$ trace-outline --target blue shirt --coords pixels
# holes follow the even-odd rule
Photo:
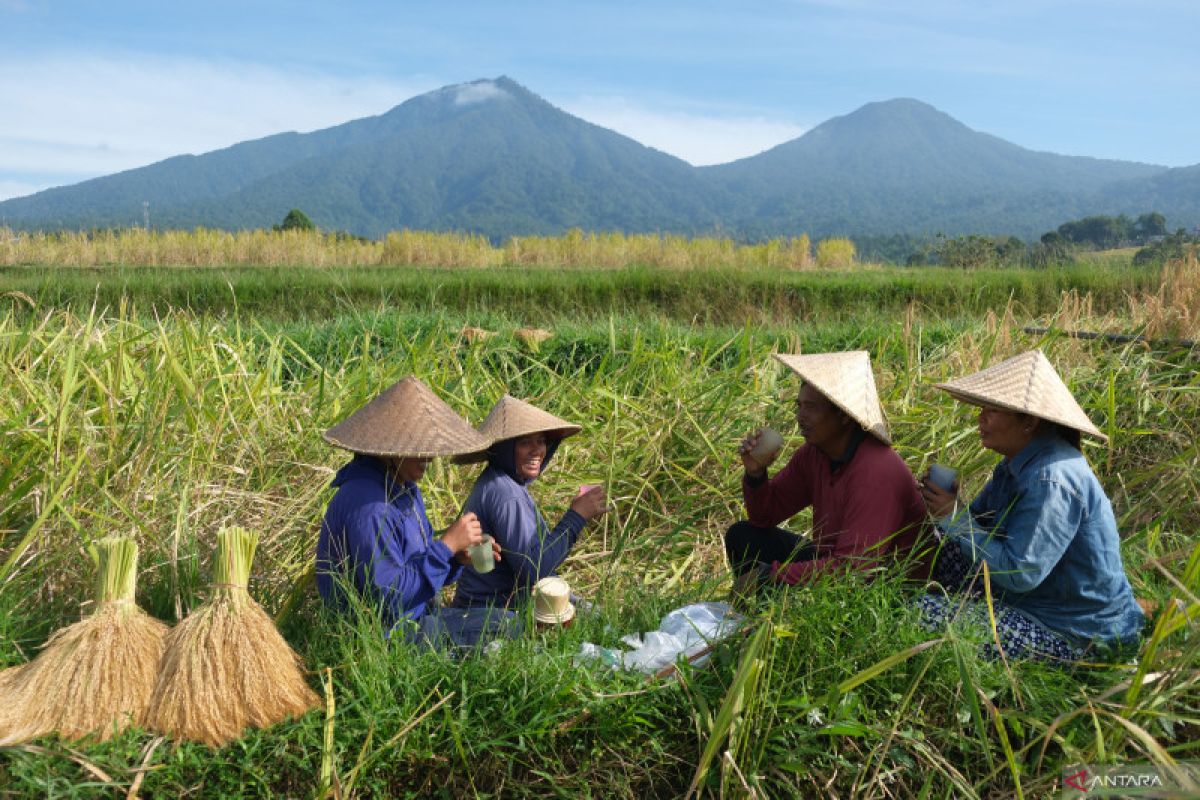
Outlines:
[[[960,546],[967,558],[988,563],[991,583],[999,599],[1081,646],[1093,641],[1113,644],[1134,642],[1144,625],[1144,615],[1135,600],[1121,561],[1119,537],[1111,504],[1082,453],[1056,434],[1033,439],[1018,455],[1001,460],[981,494],[970,504],[970,512],[943,519],[938,526]]]
[[[462,570],[447,546],[434,537],[420,490],[414,482],[399,483],[387,473],[381,460],[369,456],[357,455],[337,473],[332,485],[338,489],[325,514],[317,544],[316,565],[318,591],[327,605],[340,610],[347,605],[338,581],[348,581],[365,600],[379,605],[385,631],[389,631],[404,617],[417,621],[443,586],[453,582]]]
[[[570,509],[552,530],[537,508],[526,486],[518,482],[496,466],[488,466],[477,480],[462,510],[477,514],[484,533],[492,535],[501,546],[502,559],[489,574],[479,574],[469,567],[464,569],[455,595],[455,606],[505,605],[524,596],[538,580],[554,573],[566,558],[586,523],[582,516]]]

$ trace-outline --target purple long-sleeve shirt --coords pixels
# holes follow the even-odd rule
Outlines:
[[[340,610],[347,605],[338,581],[348,581],[366,601],[379,604],[384,629],[389,632],[401,618],[420,619],[429,601],[446,585],[456,580],[462,569],[447,546],[434,536],[419,487],[413,482],[398,482],[391,478],[378,458],[358,455],[338,472],[332,484],[337,490],[324,517],[317,545],[316,564],[318,590],[326,604]]]
[[[484,533],[492,535],[501,545],[502,560],[497,562],[493,571],[481,575],[469,567],[464,569],[458,584],[455,599],[456,606],[505,605],[524,596],[539,579],[553,574],[566,558],[586,523],[583,517],[569,509],[556,526],[550,529],[534,502],[526,486],[520,484],[495,466],[489,466],[477,480],[463,510],[477,514]]]

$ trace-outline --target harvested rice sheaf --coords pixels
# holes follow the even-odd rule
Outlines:
[[[258,536],[244,529],[233,527],[218,531],[213,573],[213,594],[209,601],[180,622],[168,635],[158,679],[146,718],[148,727],[170,736],[220,746],[239,737],[246,726],[267,727],[317,706],[319,699],[305,681],[303,662],[280,635],[272,620],[249,594],[247,584]]]
[[[54,633],[34,661],[0,673],[0,745],[14,744],[56,732],[70,739],[91,735],[102,741],[134,724],[141,724],[155,683],[167,626],[144,613],[134,602],[138,551],[135,541],[124,537],[111,537],[98,542],[92,550],[97,564],[96,609],[90,616]]]

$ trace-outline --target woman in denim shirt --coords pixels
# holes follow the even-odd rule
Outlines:
[[[1123,569],[1116,523],[1110,502],[1080,450],[1080,432],[1107,440],[1087,417],[1042,352],[1036,349],[964,378],[937,386],[957,399],[980,407],[978,426],[982,444],[1004,456],[984,489],[961,514],[956,494],[924,480],[921,494],[943,540],[933,577],[948,590],[978,595],[982,590],[981,565],[986,564],[993,597],[1000,646],[1008,657],[1071,661],[1112,653],[1136,641],[1145,621]],[[924,622],[931,627],[943,624],[961,604],[944,595],[930,594],[919,599]],[[986,623],[986,607],[966,600],[965,614]]]

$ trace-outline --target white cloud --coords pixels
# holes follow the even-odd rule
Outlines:
[[[728,116],[702,115],[680,111],[658,110],[636,105],[623,97],[583,97],[560,104],[568,112],[594,123],[621,133],[641,143],[678,157],[696,166],[723,163],[754,155],[803,134],[808,129],[794,123],[757,116],[732,115]]]
[[[464,106],[482,102],[496,98],[508,96],[506,92],[492,81],[482,81],[454,87],[455,95],[455,105]]]
[[[15,184],[14,173],[105,175],[186,153],[199,154],[247,140],[285,131],[309,131],[384,112],[413,95],[433,89],[434,80],[420,77],[404,81],[373,77],[339,77],[238,62],[211,62],[182,58],[60,55],[0,57],[0,181]]]

